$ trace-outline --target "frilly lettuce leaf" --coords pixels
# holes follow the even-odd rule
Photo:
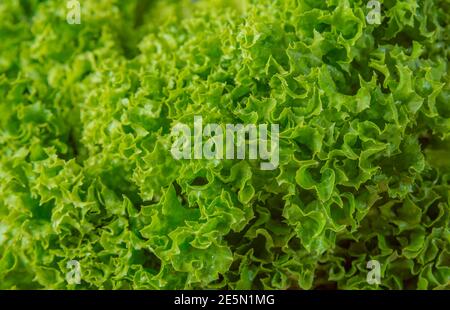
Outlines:
[[[450,7],[445,0],[382,1],[381,25],[368,24],[365,0],[208,1],[120,1],[110,0],[82,1],[81,25],[71,25],[66,22],[67,7],[60,1],[0,1],[0,289],[289,289],[440,289],[449,288],[450,266],[449,208],[450,204],[450,92],[448,72]],[[204,123],[280,124],[280,161],[277,170],[261,171],[257,160],[175,160],[170,153],[170,129],[177,123],[192,124],[194,115],[202,115]],[[367,284],[367,262],[374,259],[381,263],[381,285]],[[81,267],[81,284],[67,283],[68,261],[77,260]]]

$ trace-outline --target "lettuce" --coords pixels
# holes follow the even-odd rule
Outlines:
[[[382,1],[381,24],[368,24],[365,0],[328,0],[153,1],[81,0],[81,25],[66,23],[67,7],[60,1],[2,0],[0,10],[0,289],[197,289],[216,288],[239,289],[367,289],[448,289],[450,274],[450,92],[448,71],[450,6],[445,0]],[[280,157],[278,169],[263,171],[256,160],[177,160],[171,156],[171,128],[179,123],[192,124],[195,115],[201,115],[205,123],[280,124]],[[381,263],[381,285],[368,285],[366,262],[375,259]],[[78,260],[82,272],[80,284],[67,283],[68,262]]]

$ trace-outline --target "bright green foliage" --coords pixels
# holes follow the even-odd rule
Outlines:
[[[450,4],[445,0],[383,0],[380,25],[366,23],[366,0],[251,0],[219,1],[81,0],[81,25],[71,25],[66,22],[66,1],[0,0],[0,288],[178,289],[217,288],[242,289],[272,288],[409,289],[449,288],[450,270],[450,91],[448,70]],[[205,123],[275,123],[280,125],[280,164],[277,170],[261,171],[257,160],[175,160],[170,153],[170,129],[177,123],[192,124],[194,115],[201,115]],[[366,283],[366,263],[373,258],[381,263],[382,283],[378,286]],[[82,272],[81,285],[66,284],[67,261],[79,260]]]

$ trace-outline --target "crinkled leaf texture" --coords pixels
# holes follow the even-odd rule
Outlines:
[[[361,0],[118,1],[112,0],[82,0],[81,25],[66,23],[67,7],[59,0],[0,1],[0,289],[184,289],[217,288],[240,289],[334,288],[345,289],[430,289],[449,288],[450,266],[449,228],[450,180],[450,92],[448,71],[450,6],[446,0],[382,1],[382,24],[368,24],[366,2]],[[179,123],[192,124],[194,115],[202,115],[204,123],[280,124],[280,163],[275,171],[261,171],[257,160],[176,160],[170,155],[171,127]],[[368,285],[366,262],[375,259],[381,263],[381,285]],[[66,282],[67,262],[77,259],[81,268],[81,283],[77,285]]]

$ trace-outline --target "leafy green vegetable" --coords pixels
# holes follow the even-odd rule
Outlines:
[[[342,288],[421,289],[450,288],[450,91],[448,70],[450,5],[447,0],[383,0],[380,25],[367,23],[367,2],[360,0],[267,0],[155,1],[81,0],[81,25],[66,23],[67,7],[65,1],[1,0],[0,11],[0,288],[163,289],[227,288],[232,289]],[[277,170],[261,171],[257,160],[175,160],[171,155],[171,128],[178,123],[192,124],[194,115],[201,115],[205,123],[263,123],[280,125],[280,161]],[[381,284],[373,285],[366,282],[368,260],[381,262]],[[69,284],[66,280],[68,261],[77,260],[81,268],[81,284]]]

